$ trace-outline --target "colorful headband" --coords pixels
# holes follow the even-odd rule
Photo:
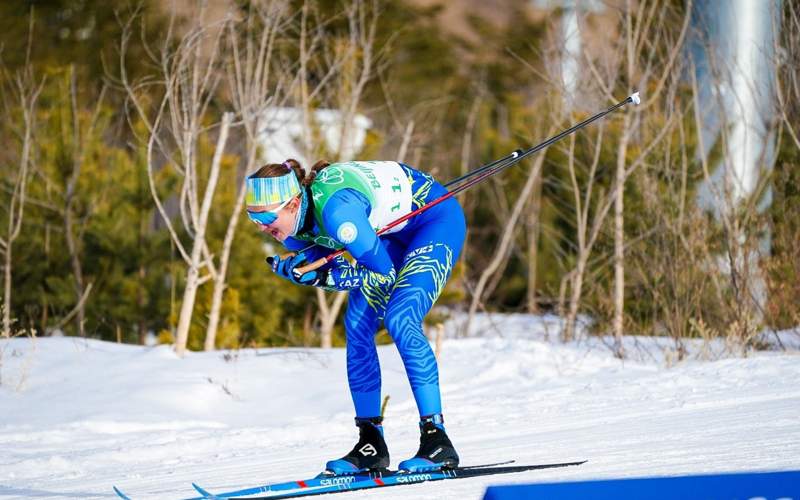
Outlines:
[[[250,206],[266,206],[283,202],[299,194],[301,191],[300,185],[294,172],[289,166],[289,171],[284,175],[277,177],[248,177],[246,183],[247,183],[246,204]]]

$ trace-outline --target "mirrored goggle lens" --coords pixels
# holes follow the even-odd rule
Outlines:
[[[271,211],[261,212],[252,212],[248,210],[247,212],[249,219],[258,224],[264,225],[268,225],[273,223],[277,218],[277,214]]]

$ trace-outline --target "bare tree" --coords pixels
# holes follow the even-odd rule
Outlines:
[[[214,277],[213,257],[208,248],[206,234],[210,209],[219,178],[221,162],[234,114],[227,112],[223,113],[221,119],[216,119],[209,106],[215,98],[222,73],[220,56],[223,38],[228,19],[211,23],[205,20],[206,9],[203,3],[194,18],[194,22],[177,41],[173,42],[175,23],[174,17],[157,53],[151,52],[152,61],[158,66],[158,75],[155,80],[131,82],[125,69],[128,42],[132,34],[133,18],[124,27],[120,53],[121,81],[136,115],[146,127],[147,161],[147,172],[153,199],[177,249],[186,264],[185,285],[176,333],[175,350],[181,357],[185,351],[198,287]],[[190,249],[182,240],[159,194],[155,172],[163,163],[180,177],[180,192],[176,195],[181,221],[191,244]],[[213,156],[206,173],[202,170],[198,157],[201,137],[212,129],[217,129],[217,138]]]
[[[608,193],[595,191],[601,150],[603,145],[605,123],[599,123],[593,156],[587,170],[585,183],[582,187],[577,174],[578,170],[574,155],[575,135],[571,140],[568,153],[568,169],[575,206],[577,248],[575,257],[576,263],[572,271],[567,275],[571,291],[562,336],[563,341],[574,339],[575,327],[583,291],[584,278],[592,251],[601,233],[607,216],[614,205],[619,192],[624,188],[624,184],[631,174],[642,165],[655,148],[675,125],[677,115],[672,115],[667,122],[663,123],[651,140],[640,151],[634,160],[627,164],[621,175],[617,175]]]
[[[340,57],[330,55],[331,51],[323,45],[326,41],[323,31],[324,21],[319,19],[317,11],[312,11],[309,0],[303,2],[301,13],[298,50],[299,67],[296,83],[299,104],[303,124],[302,147],[305,158],[314,158],[321,148],[313,143],[314,119],[314,97],[322,100],[324,85],[337,74],[341,63]],[[320,320],[320,337],[321,347],[329,349],[332,345],[332,333],[335,322],[347,296],[346,292],[335,292],[330,304],[324,291],[318,288],[315,292],[319,308],[317,313]],[[315,65],[316,70],[325,75],[313,89],[309,87],[310,65]]]
[[[380,4],[378,0],[351,0],[346,10],[346,15],[348,23],[348,36],[342,48],[342,68],[338,75],[336,89],[336,101],[337,107],[342,113],[340,138],[338,144],[337,158],[341,156],[343,152],[352,142],[351,136],[354,125],[354,121],[360,107],[366,86],[375,76],[376,70],[375,66],[380,54],[376,52],[376,36],[380,11]]]
[[[641,190],[643,207],[640,213],[629,216],[628,220],[652,229],[639,243],[630,240],[626,255],[626,266],[633,284],[639,291],[639,300],[645,303],[648,310],[648,317],[652,318],[650,334],[669,335],[674,343],[670,349],[672,357],[679,361],[688,354],[684,339],[696,335],[708,340],[714,335],[708,320],[715,315],[715,277],[708,271],[714,268],[709,236],[711,232],[707,218],[695,201],[691,178],[696,176],[696,164],[692,150],[694,146],[687,129],[687,119],[677,119],[675,130],[658,155],[653,155],[646,167],[639,172],[638,181]],[[682,109],[673,112],[688,116]]]
[[[19,141],[19,148],[11,148],[12,153],[7,150],[4,155],[8,155],[2,162],[8,169],[4,168],[3,180],[10,184],[10,196],[6,202],[7,218],[6,229],[0,239],[0,251],[3,257],[3,315],[2,336],[8,338],[11,334],[11,315],[13,252],[13,244],[20,234],[23,220],[29,179],[32,171],[37,123],[38,100],[44,85],[44,77],[39,78],[35,73],[30,60],[31,37],[33,32],[33,16],[31,14],[28,47],[25,65],[13,75],[9,74],[5,66],[0,63],[0,90],[3,108],[3,119]],[[21,123],[17,122],[16,114],[21,114]]]
[[[351,136],[356,116],[360,107],[366,85],[375,77],[375,67],[380,54],[376,53],[375,41],[380,11],[379,0],[352,0],[345,10],[348,26],[348,38],[341,41],[334,41],[335,60],[340,66],[335,83],[331,89],[334,104],[341,113],[341,131],[335,158],[342,161],[342,154],[352,143]],[[346,292],[335,292],[333,302],[328,304],[324,292],[320,289],[316,290],[320,308],[321,329],[320,334],[322,347],[331,347],[333,328],[346,299]]]
[[[782,78],[790,75],[779,70],[782,62],[791,60],[792,42],[780,48],[778,38],[779,2],[760,2],[755,11],[746,11],[760,21],[772,21],[771,29],[762,30],[760,37],[737,45],[735,50],[726,50],[724,42],[735,38],[724,33],[708,38],[697,36],[703,50],[698,51],[705,71],[692,70],[691,91],[703,183],[697,200],[711,215],[709,238],[712,251],[708,256],[708,279],[713,284],[718,306],[712,327],[724,336],[730,348],[745,355],[761,330],[767,301],[767,285],[763,269],[770,244],[765,206],[773,198],[769,194],[773,165],[777,155],[773,153],[776,126],[788,135],[789,145],[793,142],[792,120],[785,113],[785,91],[792,91]],[[785,14],[797,8],[792,5],[784,9]],[[744,15],[732,9],[727,15]],[[783,18],[791,26],[791,15]],[[736,33],[736,40],[744,35]]]
[[[78,332],[80,336],[85,336],[85,304],[94,284],[85,282],[83,267],[81,259],[81,241],[91,213],[91,207],[76,220],[76,211],[75,206],[78,193],[78,183],[81,178],[84,163],[98,119],[106,90],[105,84],[96,99],[89,123],[85,127],[81,121],[82,110],[78,104],[77,79],[74,66],[70,66],[68,88],[70,109],[71,125],[69,144],[71,151],[70,172],[64,187],[63,199],[59,210],[64,222],[64,233],[75,283],[76,305],[74,309]],[[62,318],[61,324],[65,323]]]
[[[614,215],[614,310],[612,329],[615,339],[614,353],[623,358],[622,339],[623,331],[625,278],[624,265],[625,236],[624,231],[624,181],[630,173],[628,154],[630,143],[638,129],[642,127],[642,114],[660,103],[660,97],[669,82],[675,82],[677,78],[679,58],[688,29],[692,8],[691,1],[685,6],[677,34],[670,22],[675,16],[675,7],[666,2],[642,1],[635,5],[631,0],[627,0],[624,10],[620,11],[618,24],[620,28],[615,50],[611,60],[618,62],[604,65],[610,70],[603,75],[588,53],[586,60],[599,90],[612,103],[619,99],[613,94],[620,81],[627,83],[627,93],[646,88],[649,82],[655,82],[654,90],[646,92],[643,106],[635,108],[624,115],[616,156],[615,184]],[[641,155],[634,162],[641,160]]]
[[[747,347],[758,332],[757,319],[760,315],[757,294],[755,259],[757,252],[757,201],[763,192],[759,189],[744,200],[737,196],[730,171],[724,171],[722,182],[718,183],[713,177],[712,170],[714,166],[706,154],[703,130],[703,120],[701,116],[700,91],[693,73],[692,85],[695,125],[698,131],[697,137],[704,180],[717,211],[723,240],[722,251],[727,261],[724,265],[719,260],[719,253],[713,250],[707,257],[709,261],[709,277],[714,285],[718,302],[722,307],[727,330],[723,334],[730,346],[744,354]],[[726,163],[730,161],[731,151],[728,145],[728,131],[722,130],[720,136],[723,168],[727,169]],[[724,105],[718,102],[717,107],[724,112]]]
[[[285,78],[279,77],[277,81],[273,81],[274,57],[276,41],[286,20],[288,6],[286,1],[263,0],[251,3],[244,19],[227,24],[229,56],[228,82],[233,104],[245,133],[245,145],[244,172],[249,174],[254,168],[259,155],[258,124],[266,110],[276,102],[285,83]],[[204,345],[206,351],[214,349],[232,244],[245,200],[246,185],[239,173],[234,173],[234,180],[239,187],[228,223],[220,254],[218,267],[213,265],[213,260],[209,260],[214,286]]]
[[[781,120],[794,146],[800,151],[800,124],[792,114],[792,110],[797,110],[800,99],[800,42],[800,7],[795,3],[787,2],[785,6],[785,13],[783,17],[784,46],[779,45],[780,41],[778,37],[775,38],[776,47],[775,52],[781,55],[774,63],[775,73],[775,93]],[[777,32],[777,26],[772,29]]]
[[[303,122],[303,151],[306,158],[316,157],[323,149],[323,145],[314,143],[314,113],[317,106],[330,106],[340,111],[340,131],[337,150],[332,152],[333,160],[341,160],[343,154],[351,147],[354,122],[361,104],[366,86],[376,75],[376,68],[382,55],[376,49],[377,28],[380,12],[380,2],[376,0],[355,0],[346,4],[343,15],[347,22],[347,31],[344,37],[330,36],[323,31],[331,19],[321,19],[308,0],[304,2],[301,12],[298,51],[299,65],[296,86],[297,99]],[[347,297],[347,292],[334,292],[331,302],[323,290],[317,288],[316,293],[319,309],[321,347],[332,346],[332,332]],[[313,70],[316,77],[315,86],[309,87],[310,75]]]
[[[542,175],[535,182],[525,221],[527,240],[527,267],[528,271],[526,297],[527,311],[532,314],[537,314],[539,310],[537,291],[538,271],[538,255],[540,231],[540,218],[542,195]]]
[[[770,232],[771,244],[771,254],[766,263],[769,291],[768,309],[770,324],[772,328],[800,325],[800,310],[796,307],[800,300],[800,245],[796,245],[800,238],[800,200],[793,187],[797,185],[798,173],[797,162],[788,158],[800,156],[800,6],[795,2],[784,2],[782,17],[774,23],[780,23],[780,37],[775,37],[775,58],[773,64],[775,72],[775,99],[780,120],[777,129],[777,156],[781,163],[777,165],[773,183],[774,189],[772,206],[774,213]],[[773,32],[778,33],[778,27],[774,26]]]
[[[541,175],[542,166],[546,157],[544,154],[540,154],[535,158],[532,168],[507,220],[501,237],[490,261],[483,269],[476,285],[472,293],[472,298],[466,322],[463,328],[464,333],[468,334],[473,319],[481,300],[482,295],[489,279],[502,268],[504,263],[507,259],[519,219],[523,214],[523,210],[528,204],[529,198]],[[551,128],[548,137],[552,132],[555,128]]]
[[[475,87],[475,93],[468,113],[464,131],[462,136],[462,140],[460,162],[460,176],[466,175],[470,168],[472,163],[474,135],[478,125],[481,108],[486,98],[487,91],[483,74]],[[477,197],[461,197],[460,203],[467,219],[469,219],[477,203]],[[462,275],[465,276],[470,272],[469,266],[470,260],[465,258],[461,259]],[[465,236],[464,245],[464,254],[470,246],[471,233],[469,230]],[[468,327],[472,320],[470,316],[462,333],[468,335]]]
[[[660,101],[660,96],[676,67],[678,55],[683,47],[691,15],[692,4],[691,0],[686,5],[680,31],[676,40],[670,37],[671,33],[665,20],[670,16],[672,8],[664,3],[654,2],[648,6],[643,1],[639,6],[639,14],[632,19],[632,4],[629,0],[627,6],[628,13],[625,23],[625,43],[626,51],[625,80],[629,82],[640,82],[628,89],[629,93],[645,86],[648,81],[657,80],[657,85],[652,93],[648,92],[645,108],[653,106]],[[614,317],[612,329],[615,337],[614,353],[619,357],[624,357],[625,353],[622,346],[625,278],[624,273],[624,192],[619,188],[615,201],[614,226],[614,265],[615,269],[614,292]],[[623,120],[623,129],[617,153],[616,182],[621,185],[624,181],[625,169],[629,145],[634,133],[631,115],[626,114]],[[665,62],[659,50],[653,50],[647,47],[664,47],[667,55]],[[647,15],[643,14],[647,6],[651,10]],[[677,81],[673,75],[672,81]]]
[[[603,138],[604,124],[599,123],[593,156],[588,171],[586,185],[582,192],[581,186],[579,185],[574,152],[576,139],[574,135],[570,137],[569,149],[567,153],[568,159],[568,168],[574,200],[576,223],[576,263],[574,269],[569,273],[571,294],[565,320],[565,324],[561,339],[567,341],[573,338],[583,287],[583,283],[587,265],[593,245],[599,233],[601,219],[596,218],[592,233],[589,234],[590,209],[594,192],[596,178]],[[611,205],[606,201],[607,206]]]

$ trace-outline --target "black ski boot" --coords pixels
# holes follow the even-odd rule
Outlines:
[[[454,468],[458,466],[459,458],[455,449],[445,431],[442,414],[422,417],[420,424],[421,433],[419,450],[413,458],[404,461],[399,464],[399,469],[411,472],[420,472],[445,468]]]
[[[355,421],[359,429],[359,440],[353,449],[346,455],[339,459],[327,462],[326,467],[326,472],[338,475],[344,475],[389,468],[390,460],[388,449],[383,437],[382,417],[361,418],[356,417]]]

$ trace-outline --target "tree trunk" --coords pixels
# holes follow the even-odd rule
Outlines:
[[[68,201],[64,214],[64,231],[72,269],[74,277],[77,306],[76,322],[79,336],[85,337],[85,306],[81,301],[84,291],[84,283],[79,253],[73,233],[73,224],[71,208],[71,202]],[[69,198],[71,201],[71,194]]]
[[[34,138],[36,104],[45,80],[38,84],[32,79],[32,70],[26,74],[31,78],[18,76],[16,80],[17,98],[21,107],[24,125],[22,150],[20,156],[19,169],[14,188],[8,208],[8,230],[5,238],[0,238],[0,245],[3,249],[4,259],[3,332],[3,337],[11,337],[11,310],[12,252],[14,242],[20,233],[26,201],[28,173]]]
[[[74,149],[72,160],[72,170],[65,191],[65,199],[63,216],[64,222],[64,231],[75,282],[74,290],[76,294],[77,308],[76,320],[79,336],[85,337],[85,303],[81,299],[85,293],[84,280],[80,255],[80,244],[75,237],[73,225],[73,214],[72,209],[82,169],[82,164],[85,152],[85,147],[81,139],[81,127],[79,117],[80,113],[77,102],[77,84],[74,66],[70,66],[69,85],[70,108],[72,117],[72,145]],[[85,135],[90,137],[93,126],[93,121]],[[103,94],[102,92],[97,103],[98,107],[102,101]]]
[[[213,351],[216,347],[216,336],[221,314],[221,308],[224,291],[226,287],[226,281],[224,277],[221,279],[215,279],[210,310],[204,343],[204,351]]]
[[[619,187],[616,192],[614,210],[614,269],[615,273],[614,284],[614,307],[613,332],[615,340],[614,345],[614,355],[620,358],[624,357],[622,344],[624,309],[624,288],[625,282],[624,267],[624,188],[628,134],[630,123],[630,114],[625,114],[623,120],[622,136],[619,143],[616,174],[616,182]]]
[[[303,321],[303,347],[310,347],[313,339],[312,323],[313,319],[313,309],[311,304],[310,303],[306,305]]]
[[[180,356],[184,356],[196,297],[197,288],[206,280],[200,278],[200,269],[205,266],[201,259],[206,242],[206,232],[208,217],[213,197],[218,181],[221,162],[229,130],[233,117],[232,113],[226,112],[223,117],[204,195],[198,218],[191,256],[188,264],[186,283],[176,336],[175,351]]]
[[[412,118],[408,123],[405,129],[403,136],[402,142],[397,155],[397,162],[403,163],[413,134],[415,126],[414,120]]]
[[[12,246],[10,242],[4,253],[4,283],[3,308],[3,337],[8,338],[11,336],[11,319],[10,314],[11,306],[11,302],[12,256]]]
[[[179,316],[179,320],[176,332],[175,349],[178,356],[182,357],[185,353],[189,330],[191,322],[196,295],[197,290],[199,286],[199,269],[198,271],[200,251],[198,241],[196,238],[195,243],[196,250],[193,249],[192,257],[192,261],[187,270],[185,287]]]
[[[220,317],[223,294],[227,286],[227,272],[233,241],[246,194],[246,184],[242,181],[233,211],[230,218],[224,240],[220,258],[220,267],[214,281],[214,289],[212,298],[212,302],[206,334],[204,349],[210,351],[215,349],[215,341]]]
[[[139,286],[137,292],[137,304],[138,316],[137,323],[137,336],[139,345],[144,345],[146,340],[145,306],[146,302],[144,290],[146,275],[146,268],[141,262],[138,270]]]
[[[573,275],[569,308],[562,333],[562,341],[567,342],[573,340],[575,336],[575,330],[583,283],[584,273],[589,255],[589,250],[584,250],[579,256],[575,271]]]
[[[335,292],[333,302],[329,305],[326,300],[325,292],[318,288],[316,290],[318,301],[320,305],[320,318],[321,322],[320,331],[320,343],[322,348],[328,348],[332,347],[332,334],[335,323],[341,309],[347,297],[347,292]]]
[[[528,252],[528,276],[526,298],[528,312],[532,314],[537,314],[539,310],[537,299],[537,273],[539,230],[539,216],[541,208],[541,198],[542,180],[540,175],[536,182],[533,192],[527,220]]]
[[[545,154],[540,154],[536,159],[532,170],[515,204],[505,227],[500,241],[490,262],[484,269],[475,288],[463,332],[465,336],[469,334],[469,330],[483,293],[489,279],[501,266],[502,262],[507,256],[508,249],[512,242],[517,222],[536,182],[537,178],[541,173],[541,168],[545,158]]]
[[[142,196],[144,188],[141,174],[137,172],[137,202],[138,208],[137,212],[138,220],[137,250],[139,263],[138,274],[137,301],[137,310],[138,314],[137,325],[138,341],[139,345],[144,345],[146,340],[146,328],[145,313],[146,297],[145,293],[146,285],[147,269],[145,265],[145,240],[147,229],[147,223],[146,212],[141,203]]]

